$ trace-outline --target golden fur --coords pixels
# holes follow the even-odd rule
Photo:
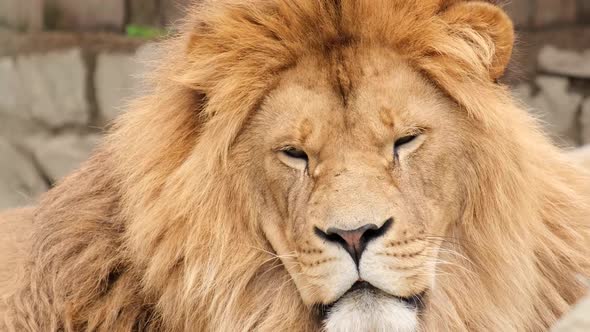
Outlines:
[[[503,72],[510,56],[513,38],[511,21],[497,7],[479,2],[443,0],[274,0],[248,1],[224,0],[193,7],[179,36],[168,43],[150,93],[131,104],[95,155],[78,170],[45,195],[33,212],[29,210],[0,218],[1,235],[15,231],[15,220],[33,224],[32,231],[7,252],[29,251],[24,259],[1,252],[0,277],[12,273],[16,284],[0,283],[5,307],[0,306],[6,329],[16,331],[194,331],[312,331],[322,328],[313,306],[322,287],[309,295],[291,255],[298,235],[274,221],[281,213],[281,188],[297,171],[279,167],[261,143],[275,134],[265,126],[299,114],[289,103],[305,100],[293,88],[307,84],[320,92],[319,109],[335,104],[360,115],[357,103],[370,68],[395,67],[409,83],[400,96],[367,83],[366,94],[396,98],[409,104],[424,99],[429,121],[453,124],[445,130],[429,133],[427,139],[438,137],[446,144],[426,141],[402,162],[416,167],[410,174],[424,176],[407,195],[421,197],[413,202],[420,212],[445,215],[435,226],[424,220],[417,222],[434,236],[422,238],[441,264],[427,275],[437,280],[433,286],[422,280],[404,291],[413,292],[428,286],[429,296],[420,323],[422,331],[544,331],[585,292],[578,275],[589,275],[589,179],[546,139],[532,119],[512,101],[504,87],[494,82]],[[352,131],[337,132],[328,138],[344,136],[359,156],[367,151]],[[351,174],[377,172],[378,158],[373,164],[368,158],[352,165]],[[396,125],[401,116],[388,110],[380,113],[380,121]],[[320,117],[311,123],[314,129],[331,121]],[[404,187],[407,177],[392,177],[393,184]],[[375,73],[390,81],[395,81],[395,73]],[[300,125],[298,134],[305,136],[313,131]],[[404,90],[403,79],[391,86]],[[369,115],[357,123],[373,123]],[[418,232],[402,221],[408,233]],[[404,240],[397,230],[389,236]],[[360,196],[370,193],[357,187]]]
[[[585,146],[583,147],[575,150],[570,153],[573,158],[577,161],[581,163],[582,166],[589,170],[590,170],[590,146]]]
[[[0,267],[0,294],[6,294],[8,290],[13,288],[15,283],[18,269],[24,265],[22,261],[29,249],[30,243],[28,238],[31,233],[32,208],[8,211],[4,213],[0,214],[0,246]],[[0,300],[0,313],[6,312],[5,304]]]

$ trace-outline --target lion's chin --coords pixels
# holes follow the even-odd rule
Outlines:
[[[335,303],[330,308],[324,321],[324,327],[326,332],[346,332],[381,331],[404,332],[413,332],[417,330],[417,321],[418,311],[417,307],[409,305],[398,298],[389,295],[374,288],[363,287],[348,292],[344,295]]]

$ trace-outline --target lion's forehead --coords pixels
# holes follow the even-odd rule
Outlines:
[[[321,54],[307,57],[296,66],[282,73],[279,84],[269,93],[256,117],[269,127],[265,132],[265,138],[269,140],[290,135],[293,141],[308,144],[311,149],[329,146],[341,149],[346,146],[358,146],[365,150],[378,147],[385,141],[392,139],[393,131],[406,126],[441,120],[442,114],[432,111],[447,102],[435,88],[398,56],[391,52],[384,54],[381,49],[375,48],[352,54],[339,60],[349,63],[344,68],[355,68],[352,75],[346,75],[340,70],[330,70],[330,59],[323,58]],[[343,83],[350,86],[345,95],[342,87]]]

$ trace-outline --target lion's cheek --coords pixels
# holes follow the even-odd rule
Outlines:
[[[300,294],[302,301],[307,305],[312,305],[320,303],[327,304],[338,299],[359,278],[353,261],[346,255],[342,255],[341,249],[337,248],[326,248],[325,254],[331,257],[342,257],[334,260],[318,261],[316,257],[304,255],[296,244],[293,236],[287,236],[284,231],[278,223],[267,220],[261,225],[266,238],[272,246],[272,249],[280,259],[296,286]]]
[[[352,258],[340,248],[325,248],[326,257],[334,258],[324,263],[325,259],[320,259],[312,257],[300,257],[299,261],[303,273],[301,275],[303,287],[313,291],[308,293],[305,289],[300,289],[302,296],[311,299],[311,303],[316,304],[320,303],[325,304],[329,304],[337,300],[348,291],[353,284],[359,279],[358,271]],[[322,264],[308,264],[311,262],[324,262]]]
[[[360,274],[360,278],[368,282],[374,286],[390,294],[394,294],[400,296],[410,296],[421,292],[432,287],[434,283],[433,273],[434,267],[431,260],[424,259],[424,257],[429,255],[424,254],[416,257],[398,258],[386,255],[387,250],[376,246],[369,246],[360,262],[359,270]]]
[[[337,247],[328,247],[323,249],[324,257],[331,257],[329,258],[322,258],[312,254],[299,254],[296,271],[292,271],[288,269],[291,276],[295,282],[302,298],[305,304],[309,305],[320,304],[329,304],[339,299],[359,278],[357,270],[353,260],[341,249]]]

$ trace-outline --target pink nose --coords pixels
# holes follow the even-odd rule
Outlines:
[[[356,264],[358,265],[363,252],[370,241],[383,235],[393,225],[393,218],[388,218],[380,228],[374,224],[367,224],[356,229],[352,230],[346,230],[333,227],[329,228],[325,233],[316,227],[315,230],[316,234],[327,241],[341,245],[351,256]]]

